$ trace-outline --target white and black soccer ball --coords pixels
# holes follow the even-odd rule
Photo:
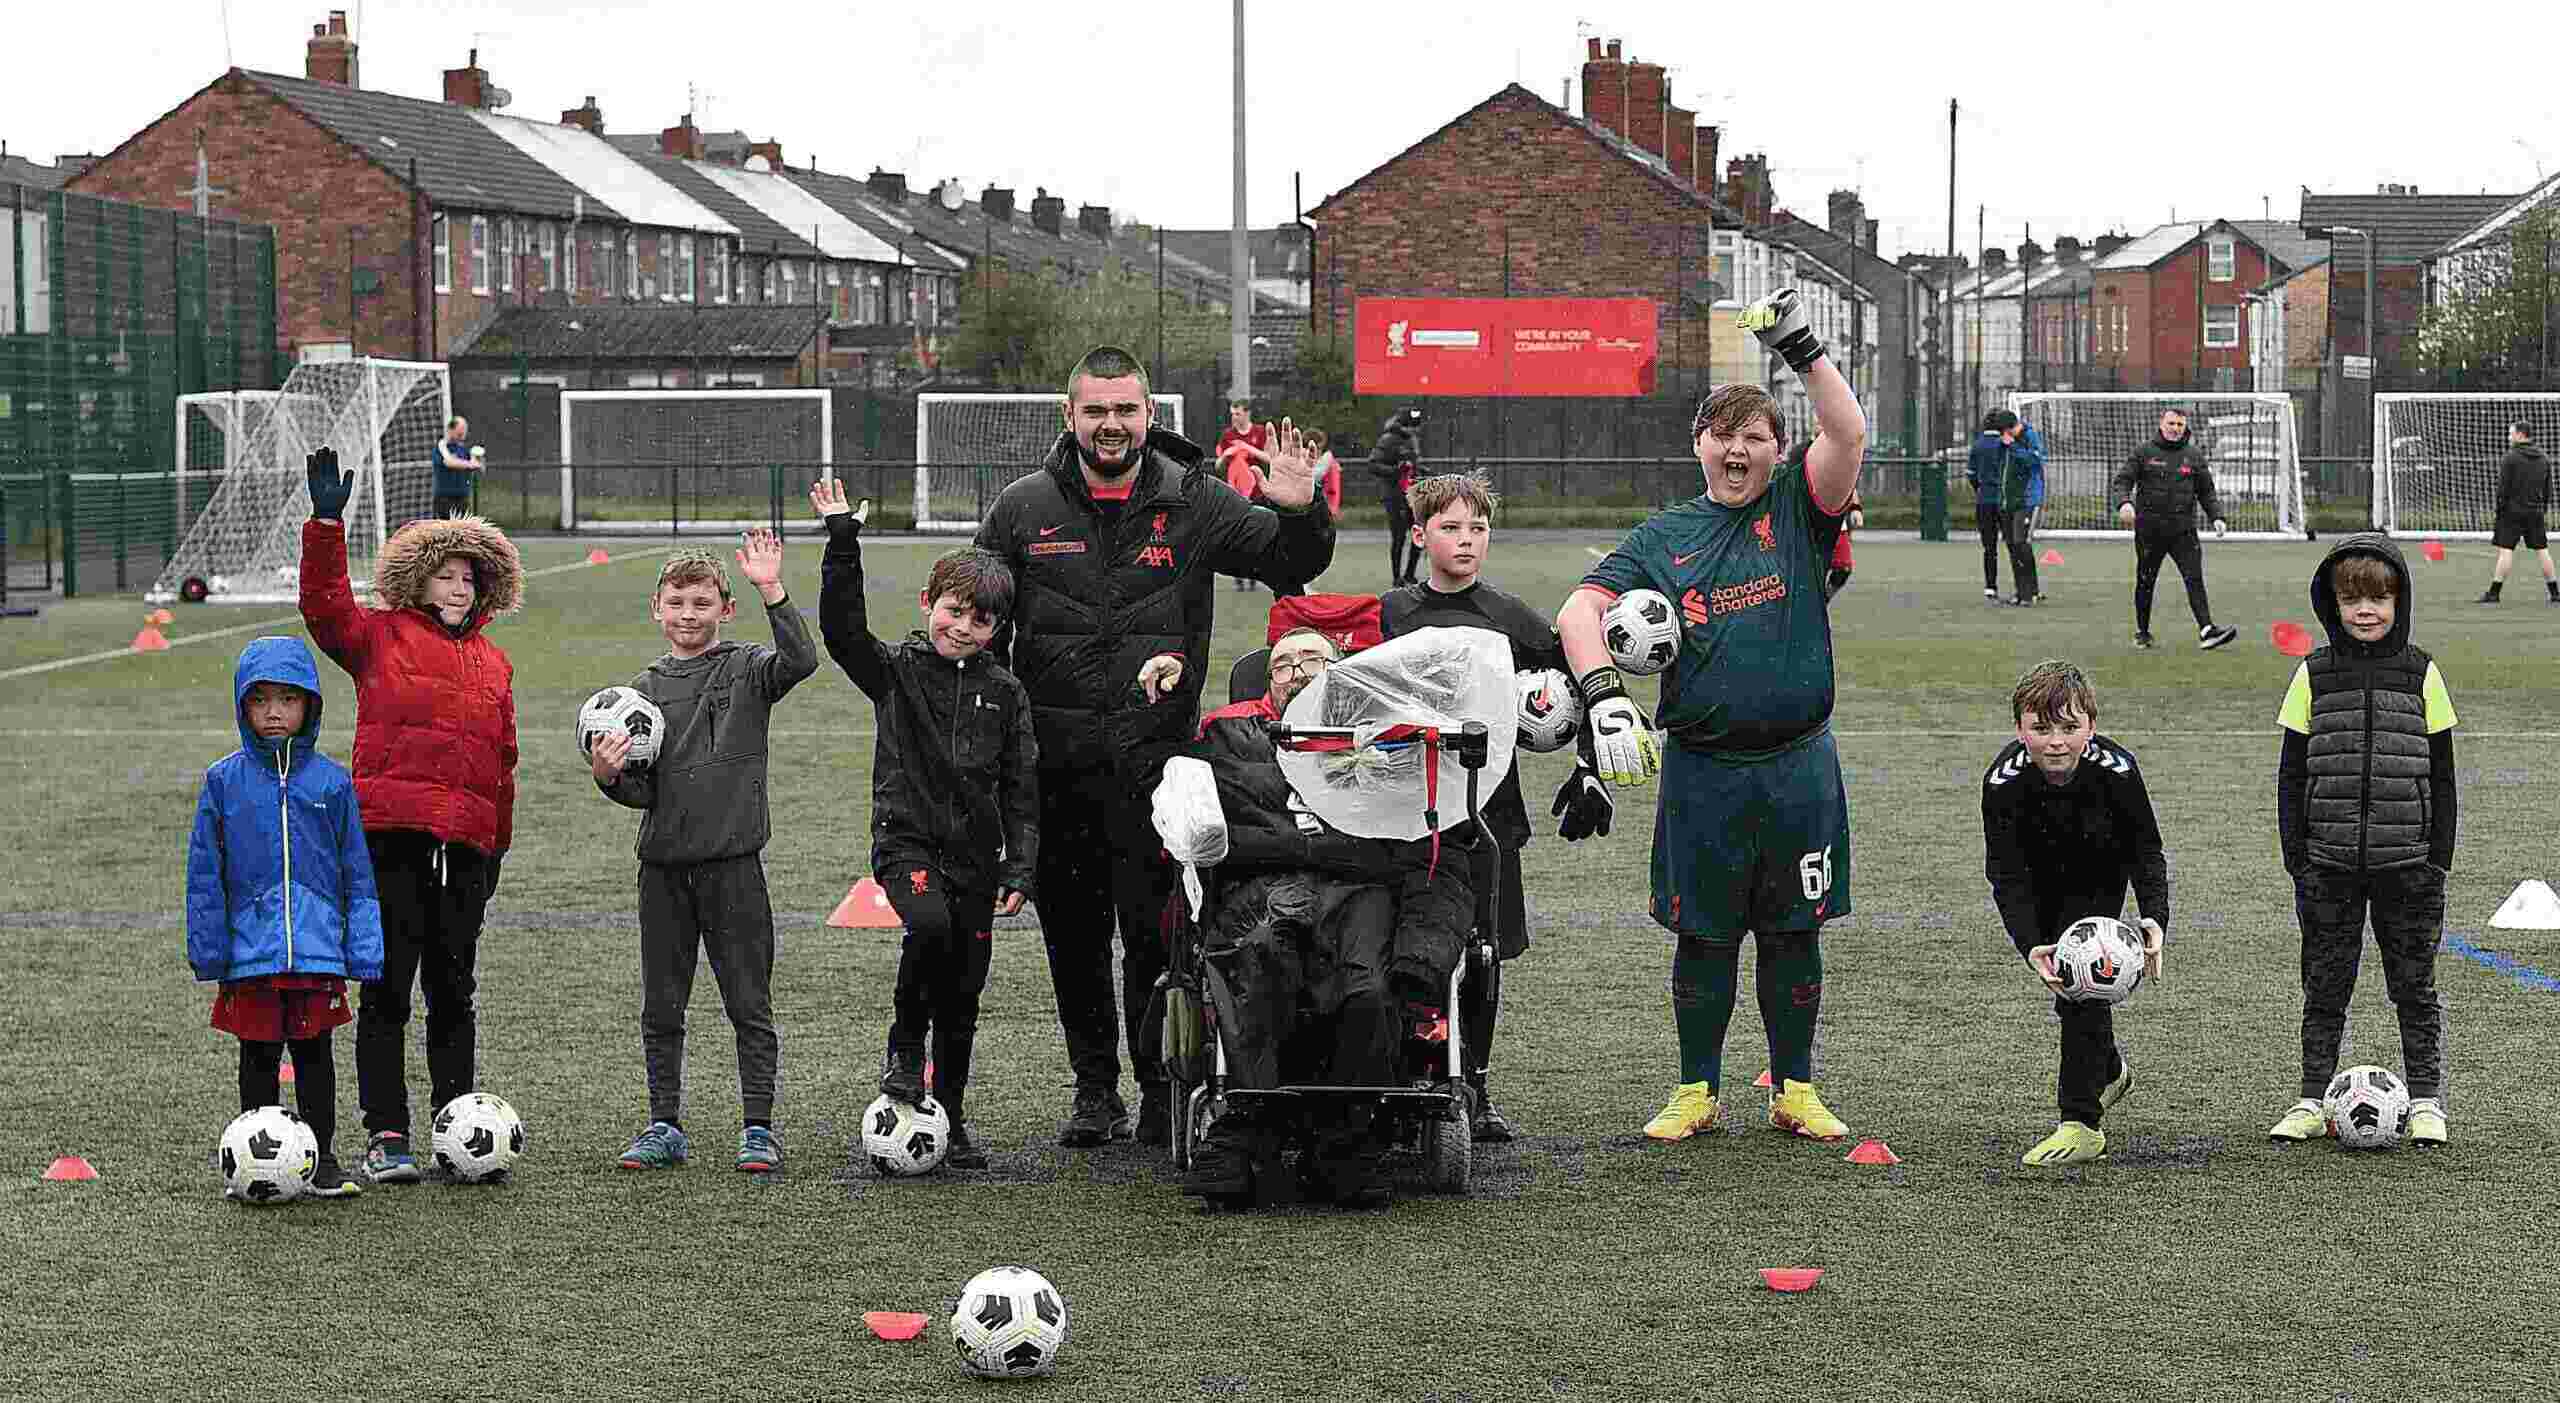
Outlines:
[[[281,1106],[270,1105],[242,1112],[228,1124],[221,1136],[218,1161],[228,1192],[241,1202],[261,1206],[287,1203],[303,1195],[310,1187],[317,1163],[317,1140],[310,1128],[297,1114]]]
[[[1545,669],[1518,673],[1519,695],[1519,745],[1534,753],[1549,753],[1573,743],[1583,716],[1583,706],[1569,678],[1561,670]]]
[[[1678,656],[1682,625],[1671,601],[1661,592],[1639,588],[1620,595],[1607,608],[1602,618],[1603,641],[1618,670],[1629,675],[1654,675],[1667,669]]]
[[[941,1102],[929,1095],[913,1106],[883,1094],[874,1100],[863,1114],[862,1137],[864,1151],[875,1170],[884,1177],[910,1177],[928,1173],[939,1167],[948,1150],[951,1130],[949,1114]]]
[[[950,1320],[952,1339],[963,1369],[984,1378],[1021,1378],[1053,1374],[1068,1336],[1069,1316],[1066,1299],[1043,1275],[1027,1267],[1007,1265],[990,1268],[971,1279],[963,1288]]]
[[[437,1112],[431,1124],[434,1163],[456,1182],[483,1183],[507,1172],[522,1154],[526,1145],[526,1129],[517,1111],[502,1098],[483,1092],[470,1092],[453,1099]]]
[[[2122,1004],[2140,985],[2144,971],[2143,937],[2120,919],[2098,916],[2082,919],[2066,930],[2058,942],[2053,961],[2063,986],[2061,996],[2074,1001]]]
[[[596,740],[606,734],[623,734],[632,738],[626,766],[640,769],[651,763],[658,754],[666,722],[657,706],[634,688],[616,685],[595,693],[580,708],[577,721],[578,749],[583,760]]]
[[[2388,1069],[2370,1065],[2357,1065],[2339,1072],[2331,1081],[2323,1098],[2323,1110],[2341,1147],[2353,1149],[2385,1149],[2397,1146],[2406,1130],[2411,1099],[2407,1083]]]

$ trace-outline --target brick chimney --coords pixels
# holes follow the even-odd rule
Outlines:
[[[1768,224],[1776,203],[1765,154],[1756,154],[1732,158],[1728,164],[1724,201],[1743,215],[1747,224],[1756,227]]]
[[[488,74],[478,66],[477,49],[469,50],[468,64],[460,69],[444,70],[444,102],[476,109],[486,109],[489,105],[490,82]]]
[[[561,124],[579,128],[597,136],[602,136],[604,131],[601,112],[593,95],[584,97],[584,104],[581,108],[564,111],[560,118]]]
[[[659,140],[660,154],[675,158],[698,161],[703,158],[704,146],[702,134],[694,123],[692,114],[686,113],[678,124],[662,130]]]
[[[1614,133],[1623,134],[1628,76],[1627,67],[1620,58],[1620,42],[1614,39],[1607,42],[1605,58],[1601,40],[1595,37],[1588,40],[1588,51],[1582,74],[1583,117],[1591,123]]]
[[[2007,271],[2009,256],[2007,250],[1999,246],[1990,246],[1983,250],[1983,271],[1986,278],[1995,278]]]
[[[985,217],[997,223],[1010,223],[1014,214],[1015,192],[1010,188],[991,186],[983,190],[980,200],[980,207]]]
[[[773,171],[781,171],[784,167],[783,151],[777,139],[748,143],[739,158],[742,165],[747,159],[762,156]]]
[[[351,87],[358,86],[357,46],[348,33],[346,11],[332,9],[325,24],[313,26],[313,35],[306,46],[306,78]]]
[[[2066,266],[2076,265],[2082,260],[2084,245],[2076,236],[2064,235],[2057,238],[2054,250],[2056,260]]]
[[[1079,208],[1077,223],[1081,231],[1099,240],[1107,242],[1111,239],[1113,230],[1112,213],[1109,207],[1086,204]]]
[[[1631,60],[1627,65],[1625,126],[1620,130],[1634,144],[1658,157],[1665,156],[1664,129],[1665,125],[1666,75],[1663,65]]]
[[[865,180],[866,191],[878,198],[891,203],[903,203],[907,194],[907,186],[903,173],[889,173],[876,167]]]
[[[1855,243],[1864,217],[1862,201],[1855,191],[1835,190],[1828,195],[1826,228],[1836,237]]]
[[[1696,189],[1705,194],[1714,195],[1719,164],[1720,127],[1702,124],[1695,127],[1695,141],[1692,165],[1682,173]]]
[[[2049,265],[2052,261],[2043,247],[2029,239],[2022,242],[2017,251],[2018,263],[2023,267],[2033,267],[2043,265]]]
[[[1880,230],[1880,219],[1868,218],[1863,221],[1863,242],[1861,246],[1870,252],[1877,250]]]
[[[1063,230],[1065,203],[1063,198],[1049,195],[1044,188],[1036,188],[1031,207],[1031,221],[1035,228],[1052,235],[1061,235]]]
[[[2095,257],[2100,260],[2105,259],[2131,242],[2129,235],[2118,232],[2112,232],[2099,236],[2095,243]]]
[[[1666,109],[1665,139],[1667,143],[1665,159],[1675,177],[1684,183],[1690,183],[1690,173],[1694,167],[1695,113],[1672,102]]]

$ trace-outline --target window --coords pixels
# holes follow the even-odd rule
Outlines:
[[[2226,306],[2210,306],[2205,309],[2204,332],[2204,345],[2209,348],[2231,348],[2240,344],[2240,309],[2237,305]]]
[[[677,294],[680,301],[691,302],[696,299],[696,244],[694,236],[686,235],[679,240],[677,267]]]
[[[1738,234],[1731,232],[1716,232],[1712,236],[1711,278],[1725,289],[1724,301],[1732,301],[1736,287],[1736,259],[1739,240]]]
[[[879,269],[863,269],[858,274],[858,302],[855,318],[860,325],[876,325],[884,322],[885,282],[884,274]]]
[[[713,239],[707,248],[705,273],[709,287],[710,300],[715,303],[725,303],[727,299],[727,266],[729,259],[725,240]]]
[[[661,300],[674,300],[676,296],[676,275],[678,270],[675,237],[672,233],[661,233],[658,238],[656,276],[655,283]]]
[[[502,292],[514,292],[516,280],[516,256],[519,250],[520,227],[516,220],[508,219],[499,222],[499,285]]]
[[[626,231],[621,237],[619,254],[622,268],[623,296],[627,299],[636,299],[641,296],[641,283],[636,234]]]
[[[777,260],[780,264],[781,299],[785,304],[798,301],[798,274],[796,265],[786,260]]]
[[[452,289],[452,252],[449,224],[446,216],[438,214],[432,217],[433,279],[434,291],[448,294]]]
[[[548,292],[558,289],[558,230],[555,225],[545,222],[539,228],[539,254],[542,271],[541,291]]]
[[[489,272],[489,223],[485,217],[474,216],[470,223],[469,248],[471,290],[474,294],[485,295],[490,291]]]
[[[2234,240],[2226,236],[2208,240],[2208,281],[2229,282],[2236,278],[2236,249]]]
[[[574,224],[561,240],[563,287],[572,299],[582,290],[579,279],[578,243]]]

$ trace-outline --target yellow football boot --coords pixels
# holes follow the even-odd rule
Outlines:
[[[2053,1133],[2024,1155],[2021,1162],[2026,1165],[2040,1167],[2057,1167],[2096,1160],[2105,1154],[2107,1142],[2103,1133],[2080,1122],[2067,1120],[2061,1122]]]
[[[2408,1136],[2415,1146],[2441,1146],[2447,1142],[2448,1130],[2446,1118],[2439,1099],[2422,1098],[2412,1102],[2408,1120]]]
[[[2323,1137],[2331,1133],[2322,1104],[2309,1100],[2296,1102],[2268,1132],[2272,1140],[2299,1142]]]
[[[1811,1083],[1787,1079],[1772,1096],[1769,1115],[1771,1127],[1820,1140],[1837,1140],[1848,1135],[1848,1126],[1827,1108]]]
[[[1717,1113],[1717,1099],[1711,1084],[1704,1081],[1679,1085],[1667,1104],[1644,1128],[1644,1135],[1655,1140],[1674,1141],[1688,1138],[1700,1131],[1713,1128]]]

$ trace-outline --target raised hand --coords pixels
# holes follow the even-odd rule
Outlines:
[[[849,514],[858,522],[865,522],[872,502],[864,498],[858,507],[848,507],[846,494],[841,479],[822,478],[812,485],[809,496],[813,511],[822,521],[831,516]]]
[[[1764,347],[1780,355],[1794,372],[1804,373],[1826,350],[1812,332],[1799,294],[1792,288],[1785,288],[1745,308],[1737,317],[1737,326],[1756,335]]]
[[[770,604],[780,595],[783,566],[783,547],[780,537],[769,528],[757,527],[744,533],[744,543],[734,555],[742,577],[757,588]]]
[[[312,517],[316,520],[340,520],[352,494],[354,473],[341,473],[338,456],[333,448],[323,446],[309,454],[306,461],[308,488],[312,504]]]
[[[1305,507],[1313,500],[1315,492],[1314,463],[1306,449],[1304,433],[1285,417],[1277,426],[1273,438],[1273,453],[1268,475],[1263,485],[1263,496],[1274,505],[1287,508]]]

